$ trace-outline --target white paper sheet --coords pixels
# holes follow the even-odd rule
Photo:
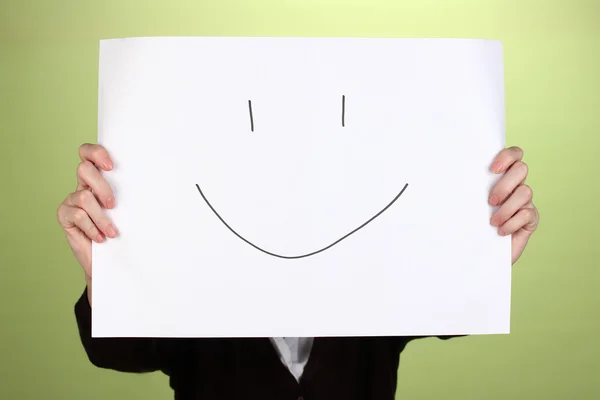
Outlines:
[[[100,42],[99,141],[112,154],[116,168],[105,175],[115,191],[117,208],[108,212],[121,234],[118,238],[93,247],[93,336],[214,337],[424,335],[509,333],[510,316],[510,237],[500,238],[489,222],[493,209],[486,201],[496,177],[488,170],[493,158],[504,146],[504,99],[502,46],[496,41],[456,39],[262,38],[188,38],[113,39]]]

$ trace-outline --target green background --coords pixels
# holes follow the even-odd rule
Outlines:
[[[0,399],[172,399],[167,379],[161,374],[134,375],[96,369],[87,360],[78,338],[72,307],[83,288],[83,276],[55,219],[56,207],[75,186],[78,144],[96,141],[98,41],[102,38],[168,35],[466,37],[500,39],[504,44],[507,112],[507,144],[522,146],[530,171],[529,180],[542,221],[520,261],[514,268],[511,335],[474,337],[445,342],[432,339],[414,343],[405,351],[400,369],[398,398],[410,399],[600,399],[600,252],[598,228],[599,166],[594,156],[600,145],[600,1],[476,0],[267,0],[241,1],[225,0],[147,1],[0,0],[0,203],[0,267]]]

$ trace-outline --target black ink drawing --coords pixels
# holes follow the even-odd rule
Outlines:
[[[220,221],[236,236],[251,246],[260,251],[271,256],[286,259],[297,259],[304,258],[318,254],[334,246],[366,226],[367,225],[374,220],[393,205],[403,193],[408,186],[406,183],[401,190],[394,198],[394,199],[375,215],[361,225],[332,243],[318,250],[305,254],[293,256],[281,255],[265,250],[249,241],[233,229],[221,216],[214,208],[206,197],[198,184],[195,184],[200,194],[208,206]]]
[[[248,100],[249,110],[250,115],[251,131],[254,132],[254,123],[252,111],[252,105],[251,100]]]
[[[345,127],[345,95],[343,95],[342,98],[342,127]]]
[[[368,220],[356,228],[332,243],[318,250],[305,254],[292,256],[277,254],[266,250],[256,245],[245,238],[231,227],[221,216],[215,209],[206,197],[198,183],[196,186],[202,198],[218,219],[235,235],[244,242],[258,250],[268,255],[279,258],[286,259],[297,259],[309,257],[320,253],[331,248],[345,239],[362,229],[392,206],[400,197],[408,186],[408,182],[393,199],[381,210]],[[252,112],[252,104],[250,100],[248,102],[250,117],[251,131],[254,132],[254,120]],[[345,127],[345,94],[342,97],[342,127]]]

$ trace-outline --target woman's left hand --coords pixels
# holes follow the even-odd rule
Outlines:
[[[495,173],[503,175],[491,190],[488,202],[493,206],[500,206],[493,215],[490,222],[494,226],[498,227],[498,234],[502,236],[512,235],[512,265],[520,258],[531,236],[538,226],[539,220],[539,213],[532,201],[534,191],[525,183],[528,173],[528,166],[522,161],[523,155],[523,149],[515,146],[502,150],[493,161],[491,169]]]

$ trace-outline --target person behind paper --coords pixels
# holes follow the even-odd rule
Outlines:
[[[114,208],[117,203],[112,189],[99,170],[109,172],[115,167],[106,148],[96,144],[85,144],[79,147],[80,163],[77,168],[77,189],[68,195],[57,209],[57,219],[76,258],[83,268],[86,285],[74,308],[80,338],[84,349],[91,363],[100,368],[132,373],[161,371],[168,375],[176,400],[199,399],[207,400],[250,399],[273,400],[299,399],[314,400],[393,400],[395,396],[400,355],[409,342],[421,337],[266,338],[91,338],[92,296],[92,240],[100,243],[118,236],[117,221],[111,221],[104,210]],[[490,192],[489,203],[498,208],[489,223],[498,228],[498,235],[512,235],[512,263],[517,263],[539,222],[539,213],[532,201],[533,191],[525,183],[528,173],[527,165],[523,161],[523,151],[518,147],[509,147],[501,151],[492,162],[491,168],[494,173],[502,175]]]

